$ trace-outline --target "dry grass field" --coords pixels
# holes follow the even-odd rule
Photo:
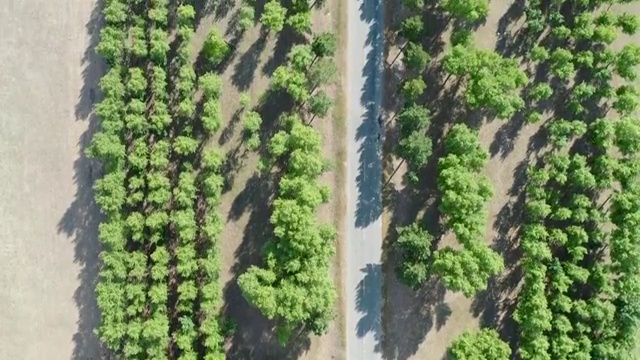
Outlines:
[[[428,50],[433,59],[427,71],[427,105],[433,115],[432,139],[436,150],[447,125],[459,121],[479,122],[481,144],[491,155],[484,172],[493,186],[494,193],[487,207],[488,213],[484,240],[504,257],[506,269],[500,276],[490,280],[488,288],[469,300],[461,294],[447,291],[440,282],[432,282],[415,292],[398,282],[394,271],[398,260],[388,249],[386,258],[383,321],[385,337],[383,341],[383,359],[398,360],[418,359],[427,360],[446,359],[446,352],[452,341],[464,331],[487,327],[496,328],[503,339],[509,342],[517,341],[517,331],[512,316],[522,273],[519,267],[518,232],[523,219],[524,188],[527,165],[542,149],[545,140],[539,124],[527,124],[522,117],[516,116],[510,120],[458,118],[464,106],[455,91],[445,82],[438,64],[448,45],[450,30],[441,31],[445,20],[442,14],[428,12],[424,14],[429,34],[436,34],[427,40]],[[384,228],[387,246],[396,239],[395,227],[407,225],[416,219],[424,220],[433,229],[439,229],[438,194],[436,182],[438,152],[434,151],[417,187],[408,186],[402,179],[404,167],[400,168],[383,190],[385,203]],[[502,55],[519,57],[528,50],[521,47],[516,34],[524,22],[524,1],[490,1],[490,10],[486,20],[474,32],[474,42],[477,47],[496,51]],[[387,3],[387,29],[387,87],[394,90],[402,79],[401,61],[398,56],[402,42],[396,35],[397,27],[406,16],[400,9],[400,2],[395,0]],[[385,163],[387,179],[400,162],[390,154],[395,138],[391,122],[391,136],[387,136]],[[390,98],[384,106],[390,120],[402,105],[398,99]],[[627,42],[637,42],[639,38],[621,34],[614,47],[618,49]],[[452,235],[448,234],[439,239],[439,247],[457,244]],[[613,8],[617,12],[625,11],[637,14],[640,10],[636,4]]]
[[[0,235],[0,305],[2,312],[0,319],[0,359],[50,360],[87,359],[100,359],[99,346],[92,332],[99,320],[93,292],[97,270],[99,245],[96,237],[99,212],[94,204],[91,187],[93,174],[90,162],[82,155],[93,128],[91,110],[95,97],[94,89],[102,72],[102,64],[93,51],[98,31],[98,10],[95,1],[59,0],[48,1],[42,0],[24,1],[8,0],[0,8],[0,44],[2,48],[0,72],[0,129],[2,162],[0,195],[3,204],[0,208],[2,223]]]

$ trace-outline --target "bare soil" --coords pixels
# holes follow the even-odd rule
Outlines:
[[[99,245],[97,239],[98,210],[94,203],[91,185],[99,170],[82,154],[96,124],[91,113],[92,104],[96,101],[97,83],[104,67],[92,49],[98,41],[99,10],[95,1],[62,0],[9,1],[0,7],[0,44],[2,48],[0,72],[0,129],[2,162],[0,195],[3,202],[0,211],[2,220],[0,246],[0,306],[3,310],[0,322],[0,358],[35,360],[99,359],[102,355],[93,330],[100,320],[93,292],[97,273]]]
[[[221,239],[224,294],[223,314],[236,323],[237,329],[228,344],[228,359],[344,359],[344,345],[341,300],[336,304],[336,319],[325,336],[297,339],[284,349],[277,344],[273,330],[274,323],[266,319],[244,299],[237,284],[238,276],[252,265],[260,265],[262,260],[262,248],[270,236],[271,227],[269,221],[271,203],[277,191],[277,185],[272,177],[261,175],[257,168],[260,154],[265,154],[264,147],[255,152],[246,150],[242,133],[242,113],[239,102],[242,91],[248,93],[252,100],[250,107],[262,114],[264,132],[260,135],[265,146],[280,115],[291,110],[291,105],[279,98],[264,98],[272,74],[278,66],[284,64],[290,48],[302,39],[285,29],[279,35],[262,33],[259,23],[240,37],[233,30],[238,19],[239,1],[237,7],[230,2],[222,2],[214,12],[203,7],[195,39],[195,48],[200,49],[209,30],[214,26],[235,46],[232,57],[222,66],[221,73],[224,85],[222,98],[224,123],[219,136],[211,140],[209,146],[221,147],[227,154],[228,159],[225,171],[227,186],[219,210],[226,220]],[[337,100],[334,114],[325,119],[315,119],[313,125],[323,133],[325,155],[336,163],[335,169],[324,175],[322,181],[335,189],[332,202],[319,209],[319,221],[335,223],[339,227],[343,205],[342,201],[343,133],[342,104]],[[337,0],[329,0],[323,9],[313,12],[313,32],[327,31],[339,32],[341,27],[341,3]],[[333,273],[337,288],[340,289],[339,248],[334,263]],[[340,101],[341,86],[339,81],[328,93],[334,93]],[[256,20],[261,16],[264,1],[258,1],[256,8]]]

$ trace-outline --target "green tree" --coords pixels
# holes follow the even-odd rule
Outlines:
[[[534,85],[531,89],[529,96],[531,100],[536,101],[546,100],[550,98],[552,96],[553,92],[552,88],[546,83],[541,83]]]
[[[469,22],[473,22],[485,18],[489,9],[487,0],[445,0],[441,2],[443,8],[453,16]]]
[[[296,71],[305,72],[307,71],[313,62],[314,58],[312,51],[312,47],[307,44],[301,44],[297,45],[294,45],[290,51],[287,55],[288,61],[291,65]]]
[[[637,32],[640,27],[640,18],[636,15],[630,14],[625,12],[619,15],[617,19],[616,24],[622,31],[624,33],[628,35],[633,35]]]
[[[640,150],[640,124],[637,119],[626,117],[615,123],[614,127],[615,135],[615,144],[623,154],[628,155],[637,154]]]
[[[624,79],[628,81],[634,81],[637,77],[636,68],[640,63],[640,46],[635,44],[626,44],[623,48],[616,56],[615,65],[616,72]]]
[[[506,360],[510,359],[511,351],[508,344],[501,340],[497,332],[491,329],[484,329],[476,332],[466,331],[454,341],[448,351],[453,360]]]
[[[239,17],[238,26],[241,31],[245,31],[249,29],[254,25],[255,21],[255,11],[253,6],[245,4],[240,8],[239,13]]]
[[[409,42],[404,50],[404,54],[403,61],[406,67],[411,70],[417,73],[422,73],[425,69],[427,65],[430,60],[430,57],[427,52],[423,50],[421,45],[411,42]]]
[[[292,27],[297,33],[302,35],[306,34],[311,33],[312,21],[311,16],[311,12],[307,11],[302,11],[304,12],[299,12],[292,15],[287,18],[286,24]]]
[[[309,102],[309,111],[313,116],[317,116],[323,119],[327,115],[333,103],[330,97],[323,91],[319,91],[310,97]]]
[[[210,64],[214,66],[219,64],[228,54],[230,49],[228,44],[215,28],[212,28],[209,32],[205,41],[202,49],[203,53]]]
[[[635,111],[638,106],[639,99],[639,95],[638,91],[634,86],[630,85],[621,85],[616,91],[616,98],[613,104],[613,108],[621,114],[624,115],[628,115]]]
[[[401,90],[403,97],[409,102],[414,102],[423,94],[426,89],[426,85],[424,81],[421,77],[411,79],[407,80],[403,83]]]
[[[530,50],[530,55],[533,60],[539,62],[546,61],[549,57],[549,53],[548,51],[545,47],[537,45]]]
[[[560,78],[560,79],[567,80],[574,75],[573,55],[570,51],[564,48],[557,48],[551,55],[550,59],[551,61],[551,68],[554,74]]]
[[[395,245],[402,257],[402,261],[397,270],[400,281],[409,286],[415,289],[424,284],[427,280],[429,276],[429,262],[431,253],[430,248],[433,241],[433,237],[417,223],[414,223],[409,226],[398,228],[398,239]]]
[[[311,44],[312,50],[316,57],[329,57],[334,56],[335,52],[337,48],[337,39],[334,33],[328,32],[323,32],[314,35],[313,40]]]
[[[424,32],[424,25],[421,16],[415,15],[404,20],[401,25],[399,34],[409,41],[416,43],[420,43]]]
[[[262,123],[262,119],[259,113],[254,111],[250,111],[245,114],[243,123],[246,140],[248,149],[253,150],[257,149],[260,145],[260,128]]]
[[[155,29],[151,30],[150,51],[150,56],[153,62],[157,64],[165,64],[167,60],[167,54],[170,49],[168,34],[163,29]]]
[[[261,17],[261,21],[266,28],[271,31],[280,32],[283,28],[285,21],[287,9],[282,6],[278,0],[272,0],[265,4],[264,11]]]
[[[304,73],[293,69],[287,66],[279,66],[274,73],[272,79],[272,85],[277,89],[283,89],[296,101],[300,103],[304,102],[309,99],[308,81]]]
[[[324,57],[314,62],[308,70],[308,74],[307,74],[311,88],[314,88],[320,86],[333,84],[336,79],[337,73],[337,68],[335,62],[332,58]]]
[[[199,87],[203,92],[205,98],[210,99],[208,98],[216,99],[220,98],[222,91],[222,81],[219,75],[212,73],[206,73],[198,79],[198,83]]]
[[[519,95],[519,90],[527,81],[527,77],[515,59],[503,58],[495,52],[468,48],[459,45],[454,47],[444,58],[444,68],[451,75],[459,76],[466,80],[465,99],[471,108],[487,108],[496,112],[499,117],[506,118],[510,117],[517,111],[524,107],[524,102]]]

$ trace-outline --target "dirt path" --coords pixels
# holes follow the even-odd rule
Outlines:
[[[90,109],[96,95],[93,90],[101,73],[101,66],[90,45],[97,41],[94,1],[66,0],[33,0],[29,2],[10,0],[0,7],[0,48],[0,149],[2,161],[0,173],[3,185],[0,189],[1,206],[0,245],[0,305],[3,314],[0,321],[0,359],[62,359],[99,359],[98,344],[91,333],[98,320],[93,290],[98,264],[97,258],[98,248],[96,234],[98,214],[94,205],[89,160],[80,155],[90,136]]]

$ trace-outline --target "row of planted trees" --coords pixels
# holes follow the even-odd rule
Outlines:
[[[330,163],[323,155],[323,143],[321,133],[311,125],[316,117],[326,117],[332,105],[332,100],[322,87],[333,82],[337,71],[333,57],[337,46],[335,35],[328,33],[320,33],[315,35],[309,43],[294,45],[287,56],[287,62],[276,69],[273,75],[269,94],[284,93],[293,100],[293,112],[282,115],[277,121],[277,130],[265,145],[267,155],[263,160],[261,169],[265,175],[277,178],[278,190],[272,206],[270,221],[273,227],[273,234],[264,249],[264,263],[260,266],[253,266],[240,276],[238,282],[244,297],[266,317],[276,321],[278,338],[282,344],[286,344],[293,334],[315,333],[322,334],[326,332],[332,317],[337,295],[330,272],[330,264],[335,251],[335,229],[330,224],[319,224],[317,220],[317,210],[320,205],[329,201],[331,193],[329,187],[320,183],[320,176],[329,169]],[[266,4],[262,20],[264,26],[273,31],[280,31],[285,23],[301,34],[311,31],[310,5],[306,2],[296,2],[291,9],[286,9],[275,0]],[[260,114],[254,111],[247,111],[244,116],[244,127],[247,148],[252,151],[261,147],[260,133],[263,123]]]
[[[214,185],[221,182],[220,160],[211,155],[203,156],[203,191],[197,192],[195,166],[188,160],[199,147],[202,139],[196,139],[190,130],[195,114],[195,73],[192,68],[190,40],[194,32],[195,11],[191,5],[181,4],[176,9],[178,43],[175,78],[169,77],[169,12],[166,0],[128,2],[113,0],[106,2],[103,12],[106,20],[97,49],[112,67],[99,83],[105,98],[94,109],[101,120],[101,130],[95,134],[87,155],[101,159],[105,175],[95,183],[96,199],[107,219],[100,226],[100,239],[103,245],[100,279],[96,289],[101,316],[98,335],[109,349],[128,358],[152,359],[196,359],[201,348],[206,359],[224,359],[218,313],[220,305],[219,263],[217,241],[221,226],[215,208],[221,195]],[[196,220],[196,200],[199,196],[206,204],[204,217],[199,224]],[[172,81],[174,92],[169,96],[169,85]]]
[[[637,156],[640,125],[634,115],[638,105],[638,92],[633,82],[640,59],[637,44],[627,44],[618,53],[610,46],[618,35],[618,29],[627,34],[634,34],[640,24],[638,17],[627,13],[615,15],[608,10],[610,4],[566,2],[550,7],[544,16],[542,4],[535,3],[527,19],[527,30],[535,37],[543,29],[550,28],[549,41],[532,49],[530,56],[541,67],[546,67],[558,80],[554,88],[545,84],[533,86],[529,96],[532,103],[550,98],[556,92],[569,92],[568,100],[545,125],[552,148],[544,157],[544,165],[530,168],[526,207],[527,221],[522,239],[525,279],[515,316],[522,331],[520,355],[525,359],[590,359],[594,358],[623,359],[632,358],[640,313],[637,287],[640,244],[634,241],[631,228],[637,215]],[[542,113],[534,107],[528,117],[535,121],[542,119]],[[627,83],[614,88],[614,73]]]
[[[444,140],[444,156],[438,161],[438,186],[442,199],[439,209],[444,220],[445,230],[452,232],[463,246],[463,250],[441,249],[430,255],[429,251],[433,238],[419,223],[398,229],[399,235],[397,246],[404,258],[398,272],[403,281],[413,287],[420,287],[434,274],[440,275],[450,289],[463,292],[469,297],[486,287],[488,279],[504,269],[500,256],[481,243],[486,220],[485,204],[490,199],[492,191],[487,179],[481,174],[489,154],[480,146],[476,131],[463,124],[451,126]],[[485,111],[507,119],[526,105],[517,93],[527,81],[526,76],[514,59],[504,58],[494,52],[475,48],[472,43],[469,31],[461,30],[452,37],[452,47],[445,55],[442,62],[446,77],[443,87],[453,78],[462,88],[466,109]],[[405,105],[396,118],[396,123],[399,128],[399,139],[394,152],[409,164],[408,180],[415,184],[419,181],[418,173],[426,164],[432,153],[432,142],[429,136],[430,114],[428,109],[419,104],[427,87],[423,79],[423,72],[430,57],[419,43],[424,37],[424,27],[421,16],[417,15],[403,20],[399,34],[408,41],[403,50],[403,61],[410,77],[402,83],[400,91],[405,99]],[[487,3],[481,1],[462,4],[454,1],[442,1],[441,10],[462,21],[472,22],[487,15]],[[422,2],[408,1],[404,4],[414,10],[424,7]]]
[[[617,53],[607,47],[617,38],[617,27],[627,34],[634,34],[640,24],[638,17],[626,13],[594,12],[596,5],[565,1],[551,4],[545,12],[539,10],[543,5],[537,2],[526,8],[532,43],[537,42],[541,17],[551,26],[550,37],[531,49],[530,57],[559,80],[560,85],[529,84],[525,100],[518,92],[529,81],[518,63],[490,51],[475,49],[465,29],[454,31],[451,48],[441,61],[446,75],[445,85],[453,75],[461,86],[467,108],[486,110],[502,118],[508,118],[520,111],[526,111],[526,120],[534,122],[544,119],[544,104],[557,91],[570,94],[545,127],[553,149],[541,162],[544,166],[530,169],[527,190],[527,222],[522,236],[524,283],[515,317],[521,328],[520,355],[525,359],[557,359],[628,358],[634,346],[638,308],[637,291],[632,283],[636,278],[638,244],[634,243],[629,226],[637,212],[637,146],[639,125],[632,116],[638,105],[638,91],[630,82],[615,88],[610,84],[614,73],[628,81],[636,79],[636,67],[640,62],[640,52],[635,44],[626,45]],[[438,164],[438,187],[445,230],[451,230],[462,245],[460,250],[445,248],[430,254],[433,238],[419,222],[399,229],[397,247],[402,256],[399,278],[412,287],[420,287],[434,274],[442,278],[448,288],[471,296],[486,287],[488,279],[503,270],[502,258],[481,243],[486,219],[484,204],[491,196],[491,187],[481,174],[487,155],[480,147],[476,135],[464,125],[454,125],[443,139],[444,154]],[[408,41],[403,50],[403,59],[409,75],[400,90],[407,103],[395,119],[400,131],[395,153],[409,163],[408,179],[414,183],[419,181],[417,174],[430,156],[432,144],[426,133],[430,125],[429,110],[417,104],[427,86],[420,75],[430,58],[419,45],[424,31],[421,16],[406,18],[399,33]],[[495,333],[466,333],[451,346],[450,354],[455,358],[475,358],[508,359],[511,351],[497,351],[505,348]],[[488,7],[484,1],[471,2],[441,1],[440,8],[459,20],[474,21],[486,15]],[[622,120],[602,119],[610,108],[622,116]],[[405,5],[416,10],[424,5],[418,1],[407,1]],[[617,229],[610,233],[603,230],[610,221]],[[601,201],[608,193],[611,206]],[[488,342],[495,345],[483,348],[479,342]],[[576,82],[567,90],[569,79]]]

